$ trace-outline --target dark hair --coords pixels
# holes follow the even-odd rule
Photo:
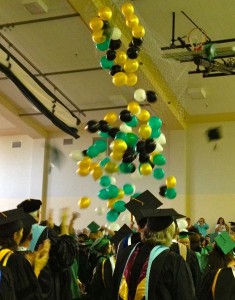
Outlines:
[[[14,240],[13,237],[8,237],[6,238],[0,237],[0,250],[8,248],[9,249],[15,251],[17,248],[17,244]]]
[[[226,268],[229,262],[231,262],[233,259],[233,253],[231,252],[225,255],[219,247],[215,244],[212,251],[210,253],[208,258],[208,262],[207,269],[210,270],[217,270],[220,268]]]
[[[219,223],[219,222],[222,218],[223,220],[223,224],[225,224],[224,218],[222,217],[220,217],[217,222],[218,225]]]
[[[188,237],[190,237],[190,246],[191,250],[198,252],[201,252],[201,247],[200,249],[201,243],[201,238],[200,234],[196,233],[192,234]]]

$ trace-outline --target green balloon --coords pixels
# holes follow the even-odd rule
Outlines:
[[[132,172],[133,168],[133,164],[129,163],[125,163],[123,162],[119,165],[119,169],[121,173],[127,174]]]
[[[100,136],[104,138],[109,138],[109,136],[108,132],[104,132],[100,131],[98,132],[99,136]]]
[[[155,116],[154,116],[150,117],[150,118],[148,122],[148,124],[152,129],[153,130],[160,129],[162,125],[162,121],[159,117]]]
[[[153,158],[153,162],[154,164],[158,165],[162,166],[160,165],[164,165],[166,164],[166,160],[164,156],[161,154],[156,154]]]
[[[107,149],[107,141],[105,140],[100,139],[96,141],[94,145],[99,151],[101,153],[106,151]]]
[[[118,218],[119,215],[117,211],[112,209],[112,211],[111,209],[108,213],[107,211],[106,217],[107,221],[111,222],[115,222]]]
[[[135,193],[130,197],[132,198],[136,198],[142,193],[138,192],[136,193]]]
[[[107,56],[103,56],[100,60],[100,64],[103,69],[109,69],[114,65],[113,61],[109,61],[106,57]]]
[[[110,161],[112,160],[108,157],[104,158],[101,162],[100,160],[99,164],[102,168],[103,167]]]
[[[99,153],[99,149],[94,145],[93,145],[88,148],[86,153],[88,157],[89,156],[91,158],[92,158],[96,157]]]
[[[161,134],[161,130],[159,129],[152,129],[152,132],[150,138],[158,138]]]
[[[135,186],[132,184],[126,184],[123,186],[123,190],[126,195],[132,195],[133,194],[135,190]]]
[[[113,207],[116,211],[120,213],[125,211],[126,210],[125,203],[124,201],[120,200],[116,202],[115,202],[113,206]]]
[[[108,50],[110,42],[110,40],[106,40],[102,43],[96,44],[96,48],[101,51],[105,51]]]
[[[165,173],[163,169],[159,168],[155,168],[153,171],[153,177],[156,179],[163,179],[165,175]]]
[[[115,185],[109,185],[111,186],[107,187],[108,197],[109,199],[114,198],[118,196],[119,190],[117,186]]]
[[[174,199],[177,195],[177,193],[175,189],[173,188],[167,188],[165,195],[166,198],[170,199]]]
[[[132,146],[131,147],[136,145],[139,139],[137,135],[133,133],[127,133],[126,136],[126,142],[128,146]]]
[[[101,189],[98,193],[98,197],[103,200],[107,200],[109,198],[108,193],[106,189]]]
[[[108,187],[111,183],[111,178],[108,176],[102,176],[99,181],[99,184],[104,187]]]
[[[138,120],[136,116],[134,114],[132,117],[132,120],[128,122],[124,122],[127,123],[125,124],[131,127],[136,127],[138,124]]]
[[[115,136],[115,140],[118,139],[122,139],[120,140],[126,141],[127,135],[127,134],[121,131],[117,132],[117,134]]]

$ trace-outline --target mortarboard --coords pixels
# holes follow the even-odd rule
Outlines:
[[[189,238],[190,234],[191,235],[195,233],[189,231],[186,229],[182,229],[180,230],[178,235],[180,239],[183,238]]]
[[[127,236],[128,236],[133,233],[131,229],[125,224],[110,238],[110,242],[114,244],[116,248],[117,248],[121,240]]]
[[[24,242],[30,233],[31,231],[32,225],[37,223],[37,222],[31,215],[27,214],[24,215],[26,216],[22,219],[23,227],[23,235],[21,241],[21,243]]]
[[[143,217],[147,217],[147,228],[148,228],[153,231],[157,231],[155,232],[161,231],[167,228],[174,220],[185,217],[185,216],[180,214],[173,209],[172,208],[166,209],[153,209],[145,208],[145,207],[141,209],[141,213]]]
[[[231,226],[235,226],[235,222],[229,221],[231,222],[227,222],[231,224]]]
[[[23,227],[23,225],[22,221],[25,216],[24,212],[22,208],[18,209],[15,209],[2,212],[0,212],[0,237],[11,237],[12,234],[16,232]]]
[[[126,207],[131,213],[135,217],[136,221],[138,221],[142,219],[143,217],[140,211],[143,207],[150,208],[154,209],[160,207],[162,204],[162,202],[148,190],[147,190],[134,198],[132,196],[129,202],[125,204]]]
[[[215,241],[217,245],[222,251],[225,255],[232,251],[235,247],[235,243],[231,238],[228,232],[222,232],[222,233],[218,235],[215,239]]]
[[[27,199],[25,200],[19,204],[18,203],[17,208],[23,208],[23,209],[25,213],[29,213],[39,210],[42,204],[41,200],[33,199]]]
[[[86,226],[89,228],[91,233],[97,233],[99,231],[100,227],[96,222],[92,221],[89,225]]]
[[[97,239],[93,242],[92,247],[95,251],[99,252],[103,250],[102,249],[110,243],[110,240],[108,238],[104,237],[101,237]]]
[[[220,138],[222,137],[220,127],[215,127],[217,128],[213,128],[209,129],[206,131],[209,142],[210,141],[222,139]]]

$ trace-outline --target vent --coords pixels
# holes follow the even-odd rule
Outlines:
[[[63,141],[63,145],[72,145],[73,143],[73,139],[69,138],[68,139],[64,139]]]
[[[21,148],[21,141],[15,141],[13,142],[12,143],[12,148]]]

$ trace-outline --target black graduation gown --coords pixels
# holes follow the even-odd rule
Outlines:
[[[25,255],[19,252],[18,252],[11,254],[7,262],[7,267],[11,271],[16,297],[17,300],[42,300],[42,293],[39,285],[38,280],[34,272],[32,267],[28,261],[24,256]]]
[[[154,259],[150,272],[149,281],[149,287],[148,300],[195,300],[195,292],[191,274],[189,268],[181,256],[172,251],[167,250],[162,252],[159,256]],[[119,288],[124,268],[128,257],[135,245],[131,245],[122,251],[119,256],[117,260],[115,269],[113,277],[113,299],[121,299],[119,296]],[[136,260],[141,269],[142,265],[141,264],[141,256],[145,256],[148,251],[148,256],[152,248],[147,245],[141,243],[136,247],[139,247],[139,251],[134,262],[132,269],[136,271],[131,273],[131,278],[130,282],[132,282],[132,276],[134,281],[137,276],[136,273],[142,270],[135,268]],[[156,276],[157,270],[161,264],[161,270],[157,280]]]
[[[218,276],[215,288],[215,298],[213,299],[212,291],[212,287],[215,276],[217,272],[216,270],[206,272],[203,276],[202,278],[202,282],[200,291],[198,299],[201,300],[235,300],[235,279],[231,268],[225,268],[220,271],[220,272]]]
[[[9,268],[7,267],[0,267],[0,299],[3,300],[16,300],[14,287],[13,278]]]
[[[43,293],[43,299],[48,300],[72,300],[71,285],[71,279],[70,266],[72,265],[77,253],[77,247],[76,242],[72,236],[66,235],[59,236],[55,231],[49,228],[45,228],[40,237],[34,249],[38,249],[39,245],[42,244],[45,239],[50,239],[51,243],[51,247],[49,255],[49,259],[48,263],[45,267],[41,272],[38,279]]]

